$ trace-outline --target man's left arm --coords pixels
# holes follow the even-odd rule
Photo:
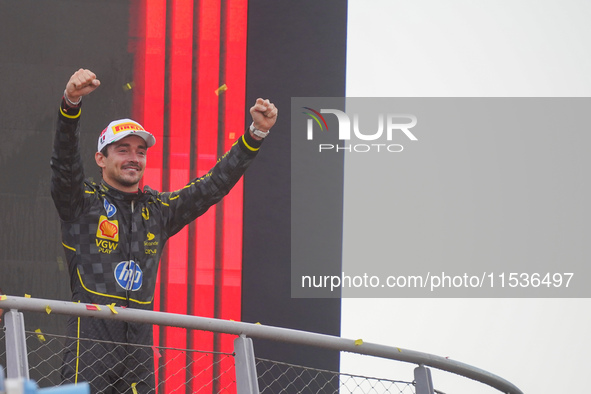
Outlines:
[[[277,108],[270,102],[259,98],[250,110],[252,117],[252,123],[244,135],[237,140],[226,154],[219,158],[215,166],[206,174],[192,181],[182,189],[169,193],[161,193],[162,201],[169,211],[168,222],[166,226],[168,235],[171,236],[182,229],[186,225],[205,212],[229,193],[233,186],[237,183],[256,156],[264,138],[275,123],[277,118]]]

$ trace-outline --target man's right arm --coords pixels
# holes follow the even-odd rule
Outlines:
[[[95,75],[88,70],[81,69],[72,75],[66,86],[60,107],[56,129],[53,152],[51,160],[52,175],[51,184],[51,193],[59,215],[61,219],[67,221],[75,218],[83,211],[84,191],[84,174],[79,149],[79,136],[78,127],[81,110],[81,97],[95,90],[100,84]]]

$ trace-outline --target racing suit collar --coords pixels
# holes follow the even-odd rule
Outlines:
[[[138,191],[134,193],[126,192],[121,191],[111,186],[103,180],[100,185],[100,188],[102,192],[118,200],[131,201],[136,200],[142,196],[143,192],[138,187]]]

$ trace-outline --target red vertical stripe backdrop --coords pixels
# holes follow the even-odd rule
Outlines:
[[[214,92],[218,88],[220,26],[220,0],[213,1],[203,1],[199,3],[197,38],[198,42],[197,71],[197,100],[199,107],[197,118],[197,126],[198,134],[196,150],[197,154],[196,166],[198,175],[208,171],[216,162],[218,99]],[[194,285],[194,293],[190,295],[194,301],[193,314],[203,316],[214,316],[215,250],[215,219],[216,207],[212,207],[206,214],[199,218],[196,224],[196,253]],[[210,359],[200,358],[192,367],[192,375],[198,377],[196,382],[191,382],[196,386],[207,387],[206,392],[212,390],[213,370]],[[205,331],[196,331],[191,333],[195,347],[206,343],[209,350],[213,350],[213,334]]]
[[[136,1],[132,2],[131,42],[135,57],[133,99],[133,117],[156,136],[157,144],[150,149],[143,183],[161,191],[163,155],[168,154],[170,186],[172,190],[182,187],[190,181],[191,141],[195,141],[194,149],[197,174],[202,175],[214,165],[217,159],[219,100],[225,100],[223,143],[227,151],[244,130],[246,51],[247,0],[230,0],[225,3],[226,16],[221,14],[221,0],[210,0],[195,2],[188,0],[169,0],[169,10],[173,10],[167,21],[173,25],[167,27],[166,0]],[[242,245],[242,180],[225,199],[223,206],[223,244],[221,283],[220,316],[214,316],[216,206],[197,220],[194,240],[190,238],[186,228],[168,241],[168,273],[162,276],[167,295],[165,304],[160,304],[160,283],[157,284],[154,304],[155,310],[187,314],[188,298],[193,298],[191,314],[225,319],[240,320]],[[171,358],[164,352],[166,366],[165,375],[157,378],[165,385],[160,387],[160,392],[169,392],[185,384],[186,357]],[[213,389],[212,357],[196,360],[189,367],[192,380],[186,383],[192,392],[205,388],[204,393]],[[226,42],[221,43],[224,48],[225,82],[229,89],[218,97],[215,93],[220,84],[220,35],[221,18],[226,18]],[[195,331],[187,334],[197,350],[214,350],[213,335],[208,332]],[[184,330],[166,328],[164,338],[166,346],[184,348],[188,342]],[[163,152],[163,132],[166,106],[169,110],[169,152]],[[229,387],[234,392],[233,373],[225,373],[219,381],[219,388]],[[223,335],[219,351],[233,353],[232,337]],[[165,75],[166,37],[167,28],[171,35],[169,54],[169,75]],[[196,244],[195,261],[188,261],[188,243]],[[231,361],[222,361],[221,373],[232,367]],[[188,277],[188,264],[194,265],[194,277]],[[170,91],[170,102],[164,102],[166,85]],[[191,123],[196,124],[197,135],[191,136]],[[159,344],[159,329],[155,328],[155,345]],[[196,80],[192,80],[194,58],[196,69]],[[190,117],[195,107],[196,119]]]
[[[130,40],[133,44],[131,49],[135,53],[133,91],[133,117],[154,134],[157,142],[150,150],[150,159],[147,163],[144,179],[151,187],[160,191],[162,186],[163,131],[164,103],[162,99],[164,95],[165,75],[166,5],[166,0],[157,0],[146,2],[142,0],[135,0],[131,2],[130,23]],[[154,310],[160,310],[160,281],[158,277],[154,299]],[[159,338],[159,327],[154,327],[154,338]],[[159,375],[157,370],[155,378],[158,382]],[[157,365],[159,353],[155,353]],[[155,341],[156,346],[159,341]]]
[[[241,180],[235,187],[234,193],[227,197],[224,203],[223,238],[223,276],[221,298],[221,319],[234,319],[234,316],[240,317],[240,303],[235,301],[241,298],[242,229],[243,217],[242,213],[243,201],[243,183]],[[228,0],[226,4],[226,13],[225,52],[226,58],[224,64],[225,83],[232,89],[239,86],[245,93],[246,65],[247,1],[241,0]],[[224,146],[227,151],[233,142],[244,130],[245,120],[243,115],[245,106],[245,94],[228,94],[224,96],[226,110],[224,114],[225,134]],[[221,351],[230,352],[233,347],[233,337],[224,334],[221,338]],[[232,376],[225,374],[220,381],[220,387],[227,387]],[[231,359],[227,358],[222,360],[220,371],[226,370]]]

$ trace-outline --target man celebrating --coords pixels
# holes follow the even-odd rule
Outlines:
[[[60,109],[51,162],[52,172],[51,193],[61,221],[63,246],[67,257],[73,301],[94,304],[113,304],[129,308],[152,309],[154,291],[160,256],[167,240],[225,196],[241,177],[256,155],[263,139],[277,120],[277,108],[267,100],[258,99],[250,111],[253,121],[249,129],[205,176],[193,180],[180,190],[163,193],[145,187],[140,191],[139,185],[145,169],[148,149],[156,143],[155,137],[138,123],[130,119],[114,120],[100,133],[95,159],[102,172],[102,182],[98,184],[85,181],[79,150],[79,123],[82,97],[100,87],[100,82],[90,70],[80,69],[72,75],[66,86]],[[120,393],[154,393],[154,380],[151,325],[96,319],[71,317],[68,323],[67,334],[71,338],[66,344],[62,377],[67,382],[89,381],[93,391]],[[103,340],[109,342],[97,344],[83,339]],[[141,347],[126,344],[148,345]]]

